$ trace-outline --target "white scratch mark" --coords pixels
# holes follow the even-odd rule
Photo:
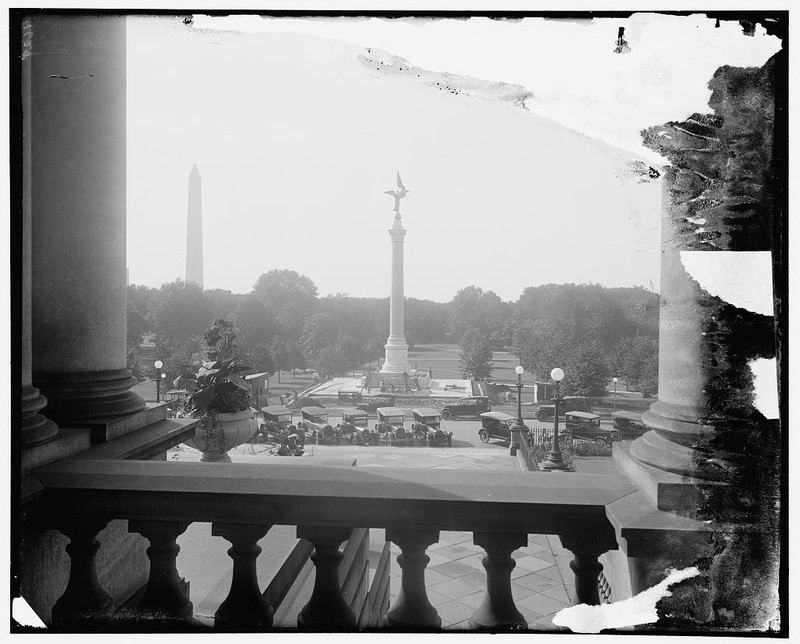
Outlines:
[[[775,359],[758,358],[748,362],[753,376],[754,400],[753,405],[768,419],[779,419],[779,413],[777,379],[777,365]]]
[[[680,570],[672,570],[663,581],[631,598],[618,602],[596,606],[591,606],[583,604],[562,609],[553,618],[553,625],[566,627],[574,632],[583,633],[598,633],[604,629],[612,629],[654,623],[658,620],[656,606],[658,600],[673,595],[667,588],[671,585],[700,574],[696,566]]]

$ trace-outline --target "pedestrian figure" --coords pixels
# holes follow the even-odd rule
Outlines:
[[[419,380],[419,375],[415,374],[413,378],[413,382],[414,388],[416,391],[420,391]]]
[[[367,388],[368,394],[371,393],[372,378],[371,373],[372,372],[368,372],[366,377],[365,382]]]
[[[404,383],[405,387],[405,392],[409,394],[410,390],[408,379],[408,374],[405,372],[403,372]]]
[[[380,390],[383,394],[384,393],[386,392],[385,383],[383,379],[381,379],[380,382]]]
[[[432,380],[433,376],[432,375],[432,368],[429,368],[428,376],[429,380]]]

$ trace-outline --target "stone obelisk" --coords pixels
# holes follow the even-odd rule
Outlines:
[[[193,282],[203,288],[203,246],[202,223],[201,190],[201,176],[195,163],[189,175],[188,194],[187,246],[186,251],[186,282]]]
[[[398,191],[386,191],[395,197],[395,215],[393,225],[389,232],[391,240],[392,250],[391,290],[390,303],[390,331],[385,350],[385,362],[381,369],[381,373],[392,374],[410,373],[411,369],[408,359],[408,346],[405,340],[404,331],[404,238],[407,231],[403,228],[399,207],[400,199],[404,198],[408,191],[403,185],[398,172],[397,180],[398,184]]]

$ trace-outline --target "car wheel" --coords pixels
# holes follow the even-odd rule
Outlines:
[[[603,448],[607,447],[608,444],[604,438],[597,437],[594,441],[596,445]]]
[[[477,413],[476,411],[476,419],[481,420],[482,418],[481,414],[485,412],[482,411],[478,411]]]
[[[446,409],[445,409],[441,412],[441,416],[443,420],[449,420],[452,418],[452,414],[450,410]]]
[[[482,443],[488,443],[490,438],[488,433],[486,430],[482,429],[483,430],[480,430],[478,435]]]
[[[541,411],[536,413],[536,419],[541,422],[545,422],[546,421],[548,417],[546,413]]]

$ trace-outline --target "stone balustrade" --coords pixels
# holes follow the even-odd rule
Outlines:
[[[356,528],[385,528],[386,538],[399,546],[398,563],[402,571],[400,594],[389,609],[384,626],[396,630],[435,630],[441,627],[441,619],[426,597],[424,574],[429,559],[425,550],[438,541],[440,531],[470,531],[486,553],[483,563],[487,574],[486,596],[471,618],[471,628],[492,631],[526,629],[525,621],[514,605],[509,578],[515,565],[512,553],[527,543],[527,534],[555,534],[574,555],[576,602],[598,604],[599,556],[618,547],[616,533],[605,508],[635,492],[626,478],[616,476],[572,474],[568,477],[536,472],[522,476],[509,472],[353,468],[304,464],[228,464],[74,459],[58,462],[35,471],[45,490],[39,501],[42,515],[72,540],[67,547],[72,562],[68,587],[54,609],[54,626],[63,629],[114,617],[114,604],[94,574],[94,556],[100,547],[95,538],[107,521],[126,519],[129,529],[149,539],[150,576],[147,589],[126,628],[152,628],[162,622],[174,628],[193,628],[192,605],[182,588],[176,539],[191,522],[212,522],[212,535],[229,540],[233,569],[232,588],[214,618],[217,629],[260,630],[271,629],[273,610],[258,588],[255,573],[260,538],[275,524],[297,526],[297,536],[314,544],[312,559],[316,570],[313,593],[298,617],[298,628],[312,630],[352,630],[363,627],[342,597],[338,568],[342,557],[340,546]]]

